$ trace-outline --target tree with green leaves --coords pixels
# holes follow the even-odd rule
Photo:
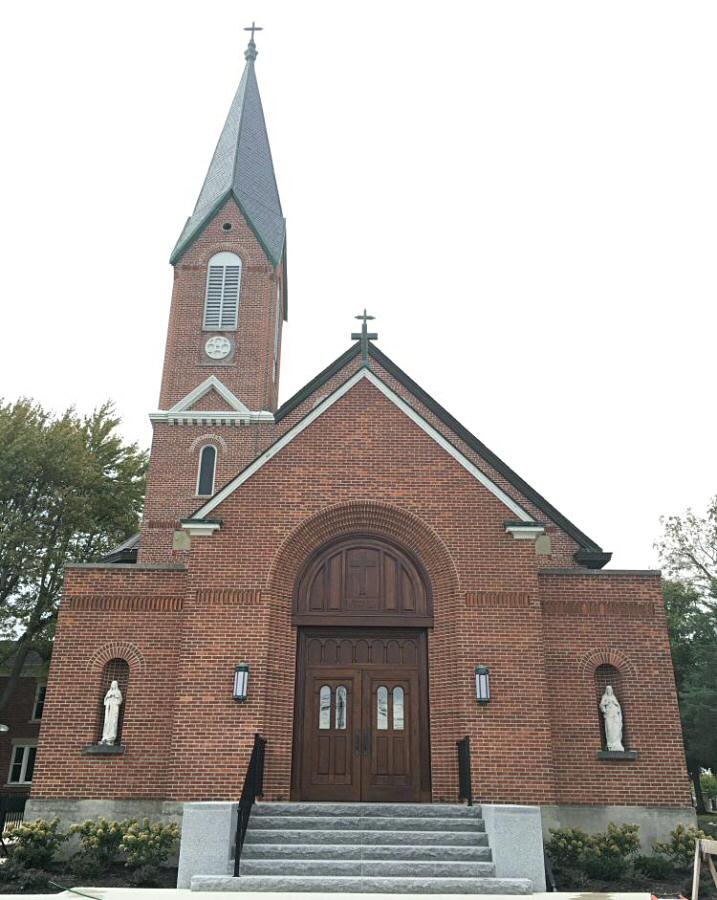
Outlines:
[[[702,768],[717,769],[717,495],[711,502],[704,517],[696,516],[690,509],[683,517],[673,516],[663,520],[664,534],[658,546],[662,563],[671,579],[664,582],[664,588],[674,667],[679,699],[688,768],[697,800],[698,812],[705,812],[700,775]]]
[[[0,402],[0,638],[12,640],[11,658],[3,661],[9,668],[9,678],[0,697],[0,715],[12,697],[29,651],[34,649],[46,656],[53,635],[66,561],[95,561],[138,529],[143,502],[148,455],[135,444],[125,444],[117,430],[120,422],[109,402],[84,418],[71,409],[56,417],[31,400],[23,399],[13,403]]]

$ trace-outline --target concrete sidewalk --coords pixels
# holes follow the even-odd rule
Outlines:
[[[244,900],[287,900],[298,895],[294,894],[267,892],[256,893],[222,892],[193,892],[189,890],[137,888],[77,888],[78,892],[95,900],[217,900],[234,897]],[[536,893],[529,896],[537,900],[649,900],[650,896],[649,892],[619,893],[555,892],[557,893]],[[375,894],[316,893],[301,895],[319,900],[342,900],[360,897],[369,900],[373,898],[400,897],[404,900],[424,900],[428,895],[433,900],[456,900],[458,896],[467,897],[473,895],[439,894],[424,895],[404,894],[399,895]],[[0,900],[30,900],[41,897],[46,900],[50,897],[60,900],[78,900],[79,894],[72,891],[66,891],[61,893],[49,895],[11,894],[0,895]],[[508,895],[484,895],[475,895],[482,900],[508,900]]]

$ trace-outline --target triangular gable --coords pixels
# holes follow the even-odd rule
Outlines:
[[[289,444],[318,418],[362,380],[366,379],[438,444],[478,481],[503,503],[518,522],[534,525],[533,517],[438,431],[412,407],[388,386],[381,378],[368,368],[363,367],[313,408],[310,412],[195,512],[188,522],[196,522],[207,517],[225,500]]]
[[[192,411],[237,411],[234,405],[229,402],[222,397],[217,390],[212,387],[210,390],[193,402],[189,408]]]
[[[216,376],[211,375],[191,392],[170,408],[169,412],[174,413],[188,411],[201,399],[212,391],[221,398],[226,405],[226,409],[241,413],[250,413],[249,409]]]
[[[261,422],[274,422],[274,414],[268,410],[252,411],[228,388],[213,374],[206,379],[192,391],[167,410],[160,410],[150,414],[150,420],[157,423],[162,422],[175,425],[231,425]],[[218,408],[210,408],[211,397],[216,397],[219,404]]]

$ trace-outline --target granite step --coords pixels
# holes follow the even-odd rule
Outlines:
[[[343,876],[369,876],[373,878],[384,876],[408,876],[442,878],[471,878],[492,877],[495,873],[494,865],[490,862],[450,861],[429,860],[425,861],[375,860],[348,860],[326,859],[311,860],[267,859],[242,859],[240,866],[240,877],[267,875],[298,876],[324,876],[328,878]]]
[[[337,876],[259,875],[235,878],[228,876],[194,876],[191,881],[191,891],[264,892],[311,892],[376,893],[451,894],[491,894],[524,895],[532,893],[532,883],[529,879],[505,878],[386,876],[373,877],[367,876]]]
[[[279,844],[245,843],[241,857],[242,861],[250,859],[270,859],[275,861],[277,865],[288,859],[392,860],[399,861],[410,860],[425,861],[432,860],[490,862],[492,858],[492,852],[488,846],[406,845],[389,844],[385,845],[299,844]]]
[[[252,809],[252,817],[271,816],[285,816],[289,817],[302,816],[353,817],[387,817],[446,818],[481,818],[481,806],[468,806],[459,804],[361,803],[305,802],[270,802],[258,801]]]
[[[431,846],[488,846],[488,838],[486,832],[437,830],[395,830],[337,830],[317,829],[263,829],[255,827],[256,823],[252,821],[247,831],[244,847],[254,844],[309,844],[314,845],[333,844],[370,846],[387,845]]]
[[[289,816],[259,815],[251,820],[251,830],[284,830],[288,826],[293,830],[312,830],[325,829],[329,820],[331,830],[374,831],[435,831],[468,832],[485,831],[484,820],[477,818],[397,816],[377,816],[373,817],[355,816],[334,816],[329,819],[324,816],[309,816],[295,815]]]

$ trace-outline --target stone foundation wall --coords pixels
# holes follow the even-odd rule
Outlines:
[[[610,821],[619,824],[636,824],[640,826],[640,835],[643,853],[651,853],[653,842],[667,840],[671,831],[679,824],[697,825],[695,810],[691,807],[674,808],[661,806],[575,805],[542,806],[542,820],[544,841],[550,840],[550,828],[579,827],[590,833],[605,831]]]

